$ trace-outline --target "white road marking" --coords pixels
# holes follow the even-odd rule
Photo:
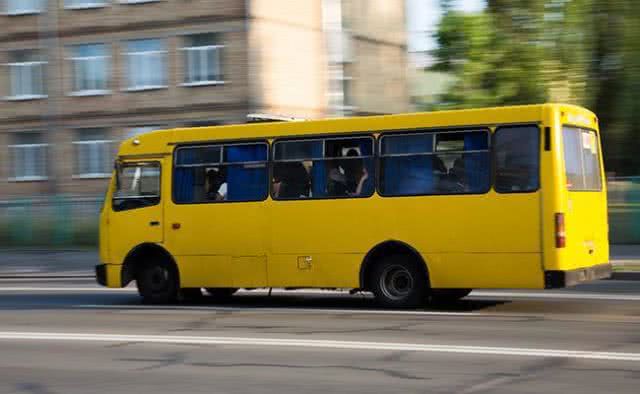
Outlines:
[[[126,293],[131,292],[137,292],[136,288],[117,288],[95,287],[69,287],[65,286],[55,287],[19,287],[11,286],[4,287],[0,286],[0,292],[87,292],[91,293],[108,292],[122,292]]]
[[[490,317],[512,317],[515,315],[510,314],[467,312],[454,312],[395,310],[357,309],[342,309],[291,307],[269,307],[255,306],[244,307],[240,306],[236,307],[232,306],[227,307],[214,305],[210,306],[203,306],[181,305],[172,306],[136,305],[110,305],[86,304],[72,306],[81,309],[96,309],[125,310],[129,309],[148,310],[204,311],[211,312],[220,311],[243,312],[268,313],[275,314],[297,313],[318,314],[355,314],[378,315],[402,315],[425,316],[467,316]]]
[[[640,301],[640,295],[634,294],[597,293],[577,292],[573,292],[569,291],[565,292],[548,292],[542,291],[536,292],[514,291],[498,291],[476,290],[471,293],[471,296],[499,298],[535,298],[558,299],[593,300],[627,301]]]
[[[214,345],[285,347],[293,347],[356,350],[407,351],[509,356],[538,357],[549,357],[595,360],[626,361],[635,362],[640,361],[640,353],[607,352],[555,349],[503,347],[446,345],[407,343],[322,340],[271,338],[226,337],[187,336],[137,335],[82,333],[16,332],[0,332],[0,340],[39,341],[109,342],[133,342],[167,344]]]
[[[517,298],[583,300],[631,301],[640,301],[640,294],[591,293],[583,292],[574,292],[570,291],[564,292],[542,291],[512,291],[490,290],[474,290],[469,297],[495,298],[504,299]],[[50,286],[46,287],[26,286],[0,286],[0,292],[86,292],[91,293],[110,292],[138,292],[134,287],[128,287],[123,289],[92,286],[86,286],[82,287],[76,286],[71,287],[63,286],[56,287]],[[334,290],[307,289],[297,290],[281,290],[277,289],[273,291],[273,295],[302,295],[309,294],[334,296],[337,295],[348,295],[348,291]],[[242,291],[237,294],[247,294],[264,295],[268,294],[268,290],[258,290]],[[359,296],[361,297],[370,298],[369,294]]]

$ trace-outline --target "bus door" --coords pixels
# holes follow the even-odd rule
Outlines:
[[[608,255],[606,195],[603,191],[597,134],[591,130],[565,126],[562,131],[563,136],[564,158],[568,196],[567,206],[564,221],[566,235],[564,248],[569,258],[564,269],[575,269],[597,264],[602,264],[608,262]]]
[[[163,207],[161,203],[161,178],[163,159],[148,161],[125,161],[117,163],[109,219],[109,233],[108,237],[115,262],[123,262],[125,257],[134,247],[143,243],[163,243]]]
[[[179,262],[181,285],[186,287],[249,288],[266,286],[266,248],[264,241],[267,236],[265,202],[268,192],[268,146],[266,142],[219,144],[184,146],[176,148],[171,189],[168,193],[172,195],[166,209],[166,246]]]

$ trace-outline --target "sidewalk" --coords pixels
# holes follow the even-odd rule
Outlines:
[[[0,275],[35,275],[39,274],[48,275],[62,274],[67,275],[93,275],[95,265],[99,264],[98,250],[15,250],[0,250]],[[637,272],[640,276],[640,245],[611,245],[610,253],[615,272]]]

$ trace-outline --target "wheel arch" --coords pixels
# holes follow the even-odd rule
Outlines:
[[[179,284],[180,282],[180,275],[178,267],[172,255],[162,246],[154,243],[142,243],[131,249],[123,261],[123,267],[121,273],[121,279],[122,287],[126,286],[135,279],[139,269],[144,262],[150,257],[156,259],[163,259],[169,263],[173,269]]]
[[[359,280],[360,288],[366,290],[370,289],[370,277],[373,267],[386,256],[402,254],[411,256],[421,270],[426,284],[430,286],[428,265],[420,253],[412,246],[402,241],[396,240],[386,240],[374,246],[365,256],[361,264],[359,275]]]

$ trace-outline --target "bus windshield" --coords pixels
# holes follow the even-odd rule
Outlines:
[[[563,133],[565,167],[568,191],[597,191],[601,190],[601,180],[599,160],[597,136],[594,131],[574,127],[564,126]]]
[[[122,210],[138,208],[158,204],[160,199],[160,165],[157,163],[129,163],[116,166],[116,185],[113,196],[113,204],[114,210]]]

